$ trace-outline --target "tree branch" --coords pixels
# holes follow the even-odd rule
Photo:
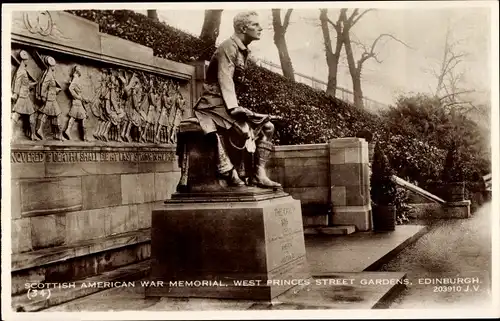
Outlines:
[[[364,11],[353,21],[352,20],[351,26],[353,26],[367,13],[371,11],[375,11],[375,9],[368,9]]]
[[[393,35],[391,34],[384,34],[386,33],[379,35],[375,40],[372,45],[370,53],[371,52],[373,53],[375,47],[378,41],[384,37],[389,37],[398,42],[402,44],[408,48],[413,49],[412,47],[411,47],[407,44]]]
[[[290,17],[292,13],[293,9],[288,9],[285,15],[283,25],[284,32],[286,32],[287,29],[289,25],[290,19]]]
[[[356,8],[351,15],[347,20],[348,23],[350,27],[351,26],[353,25],[354,18],[358,15],[359,9]],[[345,9],[345,13],[347,13],[347,9]]]
[[[445,99],[450,97],[451,96],[455,96],[463,94],[475,92],[475,90],[466,90],[462,91],[449,94],[446,95],[438,99],[441,101]]]
[[[338,24],[335,23],[328,18],[327,20],[329,24],[330,23],[336,30],[338,28]]]

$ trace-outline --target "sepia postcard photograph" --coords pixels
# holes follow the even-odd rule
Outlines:
[[[2,5],[2,165],[1,233],[2,253],[2,320],[89,320],[375,318],[499,317],[499,196],[498,1],[403,1],[369,2],[333,2],[36,3]]]

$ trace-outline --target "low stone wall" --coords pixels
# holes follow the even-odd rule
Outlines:
[[[309,226],[346,225],[355,225],[358,230],[367,231],[372,229],[370,195],[368,145],[364,139],[355,138],[332,139],[329,143],[321,144],[281,146],[275,146],[274,155],[269,165],[270,177],[281,183],[286,191],[295,198],[301,200],[304,214],[304,225]]]

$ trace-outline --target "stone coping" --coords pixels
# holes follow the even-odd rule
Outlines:
[[[26,149],[33,150],[41,150],[64,149],[79,149],[83,148],[88,149],[95,149],[104,150],[108,148],[111,149],[133,149],[135,150],[144,148],[175,151],[177,147],[173,144],[164,144],[142,143],[137,143],[105,142],[97,141],[89,142],[67,141],[62,142],[58,141],[46,141],[42,142],[30,141],[20,142],[11,143],[10,146],[11,150],[22,150]]]
[[[71,245],[61,246],[16,254],[12,254],[11,268],[12,272],[55,263],[100,252],[119,248],[150,241],[150,228],[147,228],[112,236],[85,241]]]
[[[99,24],[63,11],[14,11],[12,15],[12,43],[22,44],[98,61],[147,71],[174,77],[179,79],[188,80],[193,78],[196,67],[153,56],[153,49],[119,37],[99,32]],[[41,16],[47,23],[41,27],[37,21]]]
[[[275,151],[287,151],[308,150],[325,149],[329,148],[327,143],[322,143],[320,144],[311,144],[291,145],[278,145],[274,146]]]

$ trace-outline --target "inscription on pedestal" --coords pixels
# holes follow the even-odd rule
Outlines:
[[[267,265],[268,271],[273,270],[290,262],[302,256],[305,256],[305,248],[303,232],[302,218],[300,208],[300,203],[297,201],[282,204],[278,204],[273,208],[269,208],[269,212],[265,216],[266,249],[267,257]]]

